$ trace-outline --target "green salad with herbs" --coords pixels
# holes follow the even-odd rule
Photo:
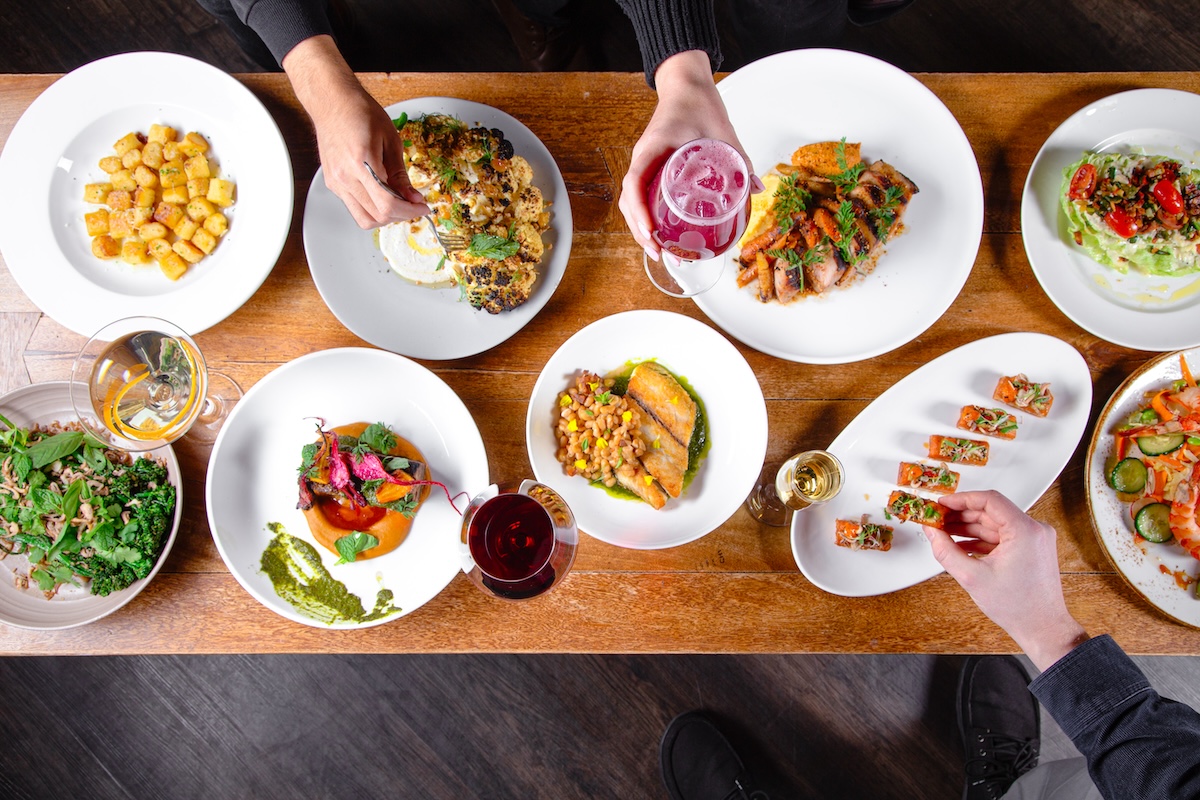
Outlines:
[[[173,528],[177,489],[171,484],[165,466],[152,458],[133,459],[128,453],[113,450],[86,432],[56,426],[21,428],[0,415],[6,430],[0,432],[0,556],[19,565],[12,571],[21,588],[37,588],[51,598],[64,584],[85,587],[94,595],[106,596],[150,575]]]

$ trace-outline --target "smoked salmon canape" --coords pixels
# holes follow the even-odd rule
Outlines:
[[[955,492],[959,482],[960,474],[951,470],[943,464],[932,465],[915,462],[900,462],[896,484],[900,486],[929,490],[936,493],[947,494]]]
[[[895,519],[901,522],[913,522],[940,529],[944,527],[946,515],[950,509],[936,501],[924,498],[905,492],[896,490],[891,493],[885,511],[885,518],[889,519]]]
[[[975,405],[967,405],[962,408],[957,424],[958,428],[969,432],[1011,440],[1016,437],[1018,428],[1017,418],[1012,414],[1001,409],[983,407]]]
[[[928,452],[930,457],[939,460],[959,464],[982,466],[987,463],[989,456],[989,445],[986,441],[955,437],[948,437],[934,434],[930,436],[928,444]]]
[[[1032,383],[1023,373],[1013,376],[1004,376],[1000,378],[992,398],[1014,408],[1041,417],[1047,417],[1054,400],[1049,388],[1049,383]]]
[[[858,521],[839,519],[836,522],[836,545],[854,550],[870,550],[887,551],[891,549],[893,536],[893,528],[883,525],[866,522],[865,519]]]

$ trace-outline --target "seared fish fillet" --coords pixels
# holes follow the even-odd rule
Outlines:
[[[696,404],[687,392],[664,367],[652,362],[645,362],[636,366],[631,375],[626,393],[662,424],[674,439],[686,449],[690,443],[695,425],[697,410]]]
[[[640,414],[639,434],[647,446],[640,458],[643,466],[661,485],[663,489],[672,497],[679,497],[683,488],[683,481],[688,465],[688,450],[686,446],[677,441],[669,431],[657,420],[647,414]]]
[[[663,489],[643,467],[635,462],[625,462],[622,466],[616,469],[615,473],[618,483],[623,487],[629,490],[649,504],[656,510],[661,509],[666,503],[668,498]]]

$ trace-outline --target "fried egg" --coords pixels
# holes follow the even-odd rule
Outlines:
[[[378,245],[392,269],[404,279],[421,286],[439,288],[453,285],[457,279],[453,266],[439,243],[428,219],[422,217],[412,221],[391,223],[378,229]]]

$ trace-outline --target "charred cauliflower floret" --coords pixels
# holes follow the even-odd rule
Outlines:
[[[513,209],[514,217],[520,222],[535,222],[542,212],[544,204],[541,192],[537,187],[527,186],[522,189]]]

